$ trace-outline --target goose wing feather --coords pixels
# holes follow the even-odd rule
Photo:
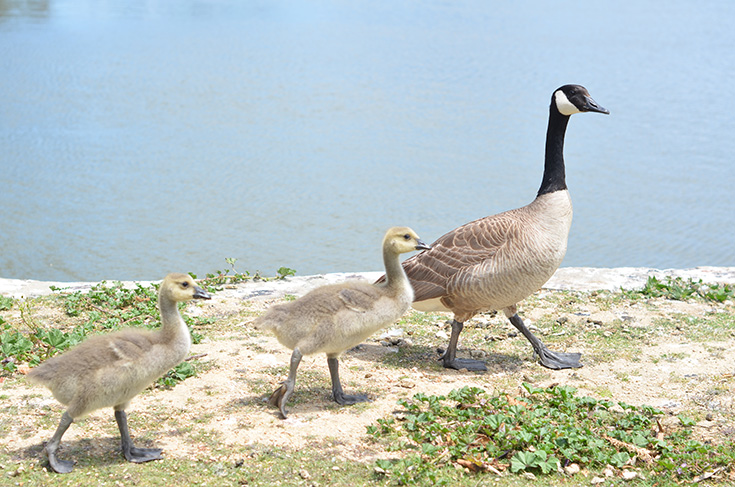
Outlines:
[[[407,275],[411,281],[415,294],[414,301],[421,301],[445,296],[452,288],[464,281],[471,281],[477,273],[487,274],[487,262],[498,260],[518,233],[515,225],[516,221],[509,213],[505,212],[468,223],[444,235],[431,245],[431,250],[423,252],[405,261],[403,265]]]

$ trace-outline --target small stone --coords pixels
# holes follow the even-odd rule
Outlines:
[[[574,475],[580,472],[580,470],[581,470],[579,465],[575,463],[573,463],[563,468],[566,475]]]
[[[626,470],[622,472],[621,477],[625,480],[631,480],[637,477],[638,473],[634,471],[630,470]]]
[[[309,472],[307,470],[303,469],[299,471],[299,475],[302,479],[307,480],[311,478],[311,476]]]
[[[449,337],[446,332],[445,333],[442,329],[435,334],[436,339],[437,338],[443,339],[445,340],[449,338]]]
[[[592,478],[590,482],[593,486],[594,485],[600,484],[605,482],[605,479],[600,477],[596,477],[596,476]]]

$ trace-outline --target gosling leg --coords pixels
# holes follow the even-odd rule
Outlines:
[[[127,416],[124,410],[115,410],[115,418],[117,422],[121,436],[121,440],[122,450],[126,460],[136,463],[141,463],[161,459],[162,450],[157,448],[150,449],[146,448],[138,448],[133,445],[129,432],[127,422]]]
[[[279,408],[283,418],[286,419],[287,415],[285,406],[295,387],[296,375],[298,367],[302,358],[302,354],[296,347],[293,351],[290,361],[290,366],[289,375],[286,381],[272,393],[268,403]]]
[[[365,402],[369,401],[368,397],[364,394],[354,395],[348,395],[344,394],[339,377],[339,362],[338,358],[332,357],[328,357],[328,363],[332,384],[332,391],[334,400],[341,405],[351,405],[360,402]]]
[[[452,330],[449,344],[447,349],[442,358],[444,367],[458,370],[465,369],[472,371],[486,371],[487,369],[486,364],[482,361],[471,359],[460,359],[456,358],[456,354],[458,343],[458,339],[460,334],[463,329],[463,323],[453,319],[452,322]]]
[[[73,419],[69,416],[68,412],[64,412],[56,431],[50,440],[46,444],[45,449],[51,469],[60,474],[70,473],[73,469],[75,462],[73,461],[69,461],[61,460],[56,457],[56,452],[60,444],[61,438],[69,427],[73,422]]]
[[[510,322],[524,335],[531,344],[535,353],[539,358],[539,362],[545,367],[556,370],[561,369],[583,367],[580,361],[581,353],[570,353],[554,352],[548,349],[525,325],[517,313],[509,317]]]

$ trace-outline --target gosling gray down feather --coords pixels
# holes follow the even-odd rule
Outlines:
[[[30,371],[27,376],[30,382],[46,386],[60,403],[67,407],[56,433],[45,447],[52,469],[59,473],[69,473],[73,467],[73,462],[56,459],[56,452],[63,434],[73,421],[103,407],[113,407],[121,434],[123,452],[129,461],[142,462],[160,458],[160,449],[135,449],[130,439],[124,411],[132,398],[173,367],[185,359],[191,345],[191,338],[187,327],[178,311],[177,303],[194,299],[210,299],[210,295],[195,284],[192,278],[185,274],[169,274],[160,285],[158,303],[161,315],[162,327],[157,330],[128,329],[91,337],[62,354],[51,358]]]
[[[286,417],[285,405],[294,388],[296,372],[301,356],[321,353],[327,354],[332,382],[333,398],[342,405],[367,400],[367,396],[348,396],[343,393],[339,380],[337,359],[344,351],[355,346],[380,329],[398,320],[409,308],[413,299],[413,291],[399,260],[399,254],[428,248],[409,227],[393,227],[387,231],[383,240],[383,257],[387,277],[380,285],[361,281],[352,281],[319,287],[292,302],[272,306],[253,323],[256,329],[273,332],[281,344],[293,350],[289,378],[271,396],[270,402],[279,408],[284,418]]]

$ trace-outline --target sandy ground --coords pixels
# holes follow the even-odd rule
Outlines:
[[[682,331],[635,344],[635,361],[629,357],[598,359],[595,345],[574,340],[575,323],[593,326],[618,320],[630,327],[654,327],[657,319],[684,314],[699,317],[718,311],[733,312],[733,304],[717,305],[711,303],[658,300],[634,304],[624,301],[603,309],[583,303],[573,310],[558,311],[553,298],[557,291],[540,291],[522,311],[528,324],[549,315],[567,320],[565,350],[583,352],[584,368],[551,372],[534,362],[530,348],[521,336],[511,337],[513,329],[502,316],[482,315],[467,323],[466,334],[484,335],[487,346],[467,346],[460,341],[460,355],[482,357],[489,362],[487,373],[447,370],[438,365],[436,348],[446,346],[448,316],[434,315],[424,330],[398,324],[392,328],[400,339],[386,342],[378,334],[343,356],[340,369],[345,392],[368,392],[371,402],[343,408],[331,401],[329,376],[325,356],[304,357],[285,421],[266,399],[286,376],[290,353],[274,337],[252,330],[251,319],[282,298],[279,294],[235,287],[216,294],[210,302],[190,307],[186,312],[215,317],[229,324],[221,329],[216,323],[202,333],[207,339],[191,348],[204,369],[197,375],[169,389],[150,388],[135,399],[128,411],[132,434],[145,444],[164,448],[166,457],[189,457],[237,460],[253,448],[283,447],[297,449],[314,445],[328,445],[338,457],[366,462],[388,454],[366,436],[366,427],[398,410],[396,401],[419,392],[439,395],[470,384],[491,391],[517,392],[523,380],[542,387],[557,383],[575,386],[582,394],[657,407],[673,415],[683,411],[697,419],[697,435],[715,440],[735,436],[735,333],[719,341],[688,341]],[[44,388],[28,385],[21,374],[0,378],[0,446],[18,460],[39,457],[42,444],[52,435],[63,409]],[[73,455],[117,455],[117,431],[111,410],[99,410],[69,430],[63,440],[62,447]],[[407,357],[405,366],[395,359],[402,353]]]

